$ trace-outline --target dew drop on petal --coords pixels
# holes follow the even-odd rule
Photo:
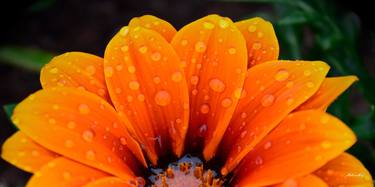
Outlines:
[[[155,52],[151,54],[151,59],[154,61],[159,61],[161,58],[161,54],[159,52]]]
[[[140,86],[141,85],[137,82],[139,81],[130,81],[128,85],[131,90],[138,90]]]
[[[210,108],[208,104],[202,104],[200,108],[201,113],[206,114],[209,112]]]
[[[266,151],[268,149],[271,148],[272,144],[270,141],[269,141],[265,143],[263,147]]]
[[[197,85],[199,80],[199,77],[195,75],[191,77],[190,81],[192,85]]]
[[[230,48],[228,49],[228,53],[232,55],[236,53],[236,49],[232,47],[233,48]]]
[[[305,70],[304,73],[305,76],[310,76],[311,75],[311,71],[309,70]]]
[[[224,85],[223,81],[220,80],[216,78],[214,79],[212,79],[209,83],[210,88],[214,91],[217,92],[223,92],[225,88],[225,83]]]
[[[153,78],[153,81],[155,84],[159,84],[161,81],[160,77],[157,76]]]
[[[306,83],[306,85],[309,89],[310,88],[314,87],[314,83],[310,81]]]
[[[52,74],[56,74],[60,71],[55,67],[49,70],[51,71],[48,71]]]
[[[127,141],[125,137],[121,137],[120,139],[120,143],[123,145],[127,145]]]
[[[204,22],[203,25],[204,28],[210,30],[214,28],[215,26],[215,25],[209,22]]]
[[[93,150],[88,150],[86,153],[86,159],[89,160],[95,160],[96,154]]]
[[[262,165],[263,163],[263,158],[260,156],[256,156],[256,157],[254,161],[256,165]]]
[[[94,66],[90,65],[86,67],[86,72],[90,75],[91,75],[95,74],[96,70]]]
[[[105,76],[108,77],[112,77],[113,75],[113,68],[110,66],[106,67],[105,66],[104,73],[105,71]]]
[[[257,28],[256,27],[255,25],[251,25],[248,27],[248,31],[251,32],[255,32]]]
[[[145,46],[143,46],[138,49],[138,50],[140,53],[145,54],[148,50],[149,49]]]
[[[88,130],[83,131],[82,136],[83,140],[87,142],[92,142],[93,139],[95,135],[94,131],[90,129],[86,129]]]
[[[288,83],[286,85],[287,88],[289,88],[293,87],[294,83],[293,81],[288,81]]]
[[[267,94],[262,97],[261,102],[262,106],[267,107],[272,105],[274,101],[275,97],[274,96],[270,94]]]
[[[171,76],[172,81],[176,82],[180,82],[181,81],[183,76],[182,77],[182,73],[178,71],[179,72],[174,72]]]
[[[206,124],[204,124],[199,127],[199,131],[200,135],[204,135],[207,130],[207,128],[208,128]]]
[[[282,69],[278,71],[275,75],[275,80],[278,81],[285,81],[289,76],[289,72],[286,70]]]
[[[162,90],[163,91],[158,91],[155,95],[154,99],[157,105],[163,106],[167,106],[170,102],[171,101],[171,97],[169,93],[169,92]]]
[[[136,69],[135,67],[131,65],[131,66],[128,67],[128,71],[129,73],[133,73],[137,70]]]
[[[145,96],[143,94],[139,94],[137,97],[138,100],[142,102],[145,100]]]
[[[202,53],[203,52],[206,50],[206,44],[204,42],[200,41],[196,43],[195,46],[195,51],[198,52]]]
[[[232,105],[232,99],[230,98],[224,98],[221,103],[221,105],[225,108],[226,108]]]
[[[88,114],[90,111],[90,107],[89,109],[88,105],[84,104],[80,104],[78,107],[79,112],[82,114]]]
[[[224,29],[228,27],[229,25],[229,24],[226,20],[222,19],[220,20],[219,21],[219,26]]]
[[[261,44],[259,42],[255,42],[252,46],[253,49],[257,50],[261,48]]]

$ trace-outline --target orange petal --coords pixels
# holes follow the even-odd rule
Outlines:
[[[332,102],[342,93],[347,89],[356,81],[359,79],[355,76],[345,76],[341,77],[334,77],[326,78],[323,82],[318,91],[310,98],[304,103],[295,110],[301,110],[316,109],[323,110],[325,111]]]
[[[176,155],[180,156],[183,151],[184,141],[188,126],[189,102],[185,77],[183,71],[179,66],[179,58],[170,45],[163,37],[156,32],[142,27],[130,27],[123,27],[120,32],[111,40],[106,49],[105,54],[105,72],[106,80],[112,101],[117,110],[121,115],[132,135],[135,136],[145,150],[152,163],[156,164],[159,155],[165,155],[169,150],[173,150]]]
[[[289,179],[280,184],[276,185],[273,185],[273,187],[328,187],[327,182],[326,184],[323,180],[316,176],[312,174],[310,174],[308,175],[294,179]]]
[[[109,100],[109,96],[107,90],[104,78],[103,67],[103,59],[94,55],[89,54],[80,52],[69,52],[55,57],[47,64],[42,68],[40,78],[41,84],[43,88],[49,88],[57,86],[77,87],[94,93],[107,100]]]
[[[35,173],[27,183],[27,187],[45,187],[49,186],[60,187],[80,187],[94,180],[105,177],[109,175],[103,172],[86,166],[76,162],[70,160],[64,157],[54,159],[47,164],[42,167],[39,171]]]
[[[239,102],[222,142],[222,146],[220,156],[227,161],[222,170],[223,175],[229,173],[261,139],[267,134],[289,113],[315,93],[318,89],[326,74],[329,68],[324,62],[316,61],[274,61],[257,65],[250,69],[246,78],[242,96],[240,90],[237,95],[242,97]]]
[[[3,145],[1,153],[1,157],[12,164],[25,171],[33,173],[40,169],[44,164],[52,160],[58,156],[58,155],[48,150],[34,142],[23,133],[19,131],[9,137]]]
[[[373,187],[373,180],[370,173],[358,159],[348,153],[344,153],[336,158],[328,162],[328,163],[314,173],[327,182],[329,186],[336,187],[343,186],[352,187],[356,186],[359,187]]]
[[[106,177],[97,180],[85,185],[84,187],[124,187],[139,186],[135,180],[131,178],[126,180],[114,177]]]
[[[129,177],[128,175],[132,173],[131,169],[135,169],[139,167],[133,154],[146,165],[139,145],[130,137],[124,125],[119,119],[114,109],[103,99],[89,92],[73,88],[63,87],[56,87],[39,91],[22,101],[15,109],[12,118],[13,121],[19,129],[39,144],[48,149],[72,159],[120,177]]]
[[[291,178],[296,178],[308,174],[321,167],[330,160],[336,157],[351,146],[356,140],[354,133],[343,123],[338,119],[322,111],[314,110],[309,111],[304,111],[293,113],[288,116],[247,155],[235,172],[236,179],[235,180],[239,185],[244,184],[255,186],[262,186],[275,184]]]
[[[130,21],[129,26],[134,28],[138,26],[153,30],[157,32],[161,35],[169,42],[170,42],[176,33],[177,32],[175,28],[169,23],[166,21],[154,16],[150,15],[145,15],[143,16],[134,18]]]
[[[242,87],[246,73],[247,65],[246,44],[242,35],[231,20],[217,15],[210,15],[191,23],[181,29],[175,36],[172,41],[172,45],[181,59],[181,65],[185,66],[185,73],[188,83],[190,98],[190,116],[188,137],[189,147],[193,149],[200,149],[204,146],[203,155],[207,161],[213,156],[229,122],[239,99],[236,95],[236,91]]]
[[[248,67],[250,67],[264,62],[278,59],[279,51],[279,47],[277,38],[275,32],[271,23],[259,17],[252,18],[234,23],[242,33],[246,40],[248,52]]]

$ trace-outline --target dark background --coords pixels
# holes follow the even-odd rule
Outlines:
[[[186,24],[205,15],[215,13],[238,20],[258,12],[275,15],[275,5],[267,3],[245,3],[190,0],[139,0],[133,1],[119,0],[115,1],[99,0],[88,1],[68,0],[59,1],[51,0],[17,1],[13,3],[1,3],[0,12],[1,27],[0,32],[0,45],[14,45],[38,48],[56,54],[71,51],[82,51],[102,56],[107,43],[117,30],[128,23],[132,17],[151,14],[167,20],[174,25],[177,29]],[[28,95],[40,88],[38,73],[12,65],[0,59],[5,63],[0,63],[0,105],[19,102]],[[358,1],[352,2],[330,1],[330,5],[340,12],[349,12],[354,11],[358,16],[360,23],[356,51],[362,58],[363,65],[370,75],[375,73],[373,64],[375,57],[374,47],[373,22],[372,17],[368,16],[371,10],[364,7],[372,7],[370,1]],[[19,170],[0,159],[0,187],[11,186],[23,186],[29,174],[23,172]],[[360,91],[353,90],[349,97],[353,104],[350,111],[361,114],[369,111],[372,105],[363,98]],[[4,112],[0,110],[0,145],[15,131]],[[358,147],[371,147],[367,150],[354,152],[359,156],[372,173],[375,172],[374,162],[364,155],[369,150],[374,151],[372,139],[365,139],[363,144],[360,138]],[[296,57],[290,54],[281,46],[281,54],[290,58]],[[319,54],[313,57],[320,60]],[[278,36],[284,33],[278,32]]]

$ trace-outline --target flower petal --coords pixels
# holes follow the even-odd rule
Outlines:
[[[47,164],[42,167],[39,171],[34,174],[28,182],[26,186],[29,187],[42,187],[46,186],[65,187],[80,187],[88,183],[93,180],[108,176],[109,175],[103,172],[86,166],[76,162],[70,160],[64,157],[54,159]]]
[[[159,155],[163,155],[167,154],[169,150],[173,150],[176,155],[180,156],[183,151],[184,141],[188,126],[189,102],[186,83],[183,71],[179,66],[179,58],[170,45],[163,37],[156,32],[142,27],[131,27],[123,27],[120,32],[111,40],[106,49],[105,54],[105,72],[106,80],[111,98],[118,112],[120,112],[122,118],[126,123],[129,130],[132,134],[141,144],[153,164],[156,164]]]
[[[327,183],[326,183],[321,179],[315,175],[311,174],[308,175],[294,179],[289,179],[280,184],[276,185],[273,185],[273,187],[328,187]]]
[[[242,33],[246,40],[248,52],[248,67],[268,61],[277,60],[279,53],[279,47],[277,38],[275,32],[271,23],[259,17],[252,18],[234,23]]]
[[[120,177],[128,177],[132,169],[136,172],[139,165],[133,154],[146,166],[140,147],[130,136],[127,132],[125,125],[120,121],[114,108],[101,98],[89,92],[73,88],[63,87],[56,87],[42,90],[30,96],[23,101],[15,108],[12,120],[20,130],[39,144],[48,149],[77,161]]]
[[[351,146],[356,140],[354,133],[343,123],[338,119],[322,111],[314,110],[309,111],[304,111],[293,113],[288,116],[247,155],[235,172],[236,179],[234,180],[241,186],[242,183],[250,184],[256,186],[262,186],[275,184],[291,178],[296,178],[308,174],[321,167],[330,160],[336,157]]]
[[[145,15],[143,16],[134,18],[130,21],[129,26],[132,27],[136,28],[138,26],[153,30],[157,32],[161,35],[169,42],[170,42],[176,33],[177,32],[175,28],[169,23],[166,21],[154,16],[150,15]]]
[[[103,67],[103,59],[94,55],[89,54],[80,52],[68,52],[61,55],[55,57],[47,64],[43,67],[41,71],[40,78],[41,84],[43,88],[49,88],[58,86],[77,87],[94,93],[107,100],[109,100],[109,96],[107,90],[104,78]]]
[[[358,159],[348,153],[344,153],[332,160],[314,173],[320,177],[327,182],[329,186],[336,187],[343,186],[352,187],[356,186],[365,187],[373,187],[373,181],[370,173]]]
[[[310,98],[304,103],[295,110],[298,110],[319,109],[325,111],[332,102],[342,93],[347,89],[356,81],[359,79],[355,76],[344,76],[342,77],[334,77],[326,78],[323,82],[318,91]]]
[[[328,65],[323,62],[317,61],[273,61],[260,64],[249,69],[248,76],[245,81],[244,89],[241,96],[241,91],[237,94],[242,97],[239,102],[222,142],[220,157],[227,160],[222,170],[224,175],[231,171],[260,140],[267,134],[289,113],[315,93],[319,87],[329,69]]]
[[[202,149],[201,145],[204,146],[203,154],[206,160],[209,160],[215,153],[218,145],[223,135],[236,106],[239,98],[235,96],[236,90],[242,88],[246,73],[247,65],[246,44],[242,35],[229,18],[221,17],[217,15],[210,15],[191,23],[179,30],[172,41],[172,45],[181,59],[181,65],[185,66],[185,73],[188,84],[190,97],[190,116],[188,138],[188,146],[192,149]]]
[[[23,133],[19,131],[15,133],[10,137],[6,141],[2,147],[1,156],[3,159],[23,170],[33,173],[39,170],[43,165],[57,157],[58,155],[48,150],[34,142]]]
[[[101,178],[88,184],[82,187],[126,187],[137,186],[137,182],[133,179],[131,178],[126,181],[122,179],[114,177],[104,177],[106,178]]]

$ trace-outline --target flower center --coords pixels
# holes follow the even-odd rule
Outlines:
[[[218,187],[223,186],[224,180],[219,177],[217,173],[213,170],[209,169],[205,169],[202,161],[198,157],[194,157],[189,155],[186,155],[179,160],[175,162],[169,164],[166,169],[157,168],[151,169],[151,175],[149,179],[151,183],[151,186],[164,187],[180,187],[184,186],[195,187],[205,186],[210,187]]]

